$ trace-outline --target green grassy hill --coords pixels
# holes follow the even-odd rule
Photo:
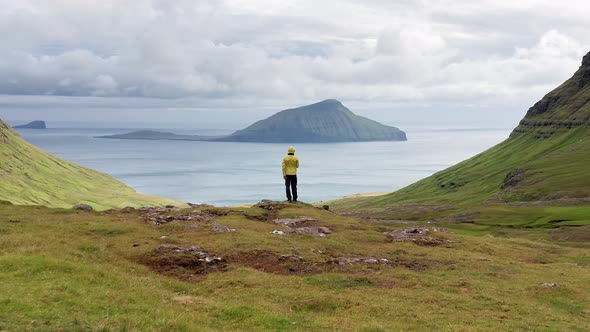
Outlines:
[[[406,134],[397,128],[384,125],[372,120],[354,114],[339,101],[332,99],[309,105],[282,111],[266,119],[257,122],[252,125],[229,136],[216,140],[231,141],[264,142],[338,142],[361,141],[406,141]]]
[[[139,194],[129,187],[110,176],[66,161],[50,154],[26,142],[11,128],[7,124],[0,120],[0,199],[21,205],[39,205],[68,208],[80,203],[88,204],[99,210],[129,206],[182,204],[171,200]]]
[[[387,195],[374,198],[364,198],[348,199],[333,204],[347,209],[379,207],[403,203],[440,204],[467,204],[488,202],[549,201],[590,197],[590,53],[585,56],[581,66],[571,78],[545,96],[529,110],[525,117],[507,140],[476,156],[400,190]]]
[[[384,234],[410,225],[376,221],[357,220],[300,204],[285,204],[271,211],[258,208],[193,208],[181,211],[167,211],[160,215],[179,218],[159,225],[150,224],[148,215],[141,211],[100,213],[0,205],[0,331],[499,331],[587,331],[590,318],[590,258],[588,247],[588,225],[584,234],[580,228],[574,231],[534,229],[526,231],[504,228],[486,236],[472,236],[462,224],[440,222],[423,242],[394,241]],[[288,229],[273,222],[274,218],[294,218],[303,216],[316,219],[300,225],[307,227],[321,226],[331,229],[332,233],[324,237],[295,233],[276,235],[271,231]],[[236,231],[216,232],[210,219]],[[202,249],[223,261],[204,259]]]

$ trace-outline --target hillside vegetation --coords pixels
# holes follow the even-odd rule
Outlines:
[[[103,331],[335,331],[496,331],[501,330],[588,331],[590,316],[590,256],[588,252],[588,226],[571,231],[558,228],[547,220],[525,230],[489,225],[485,230],[469,224],[441,220],[436,223],[361,219],[346,217],[302,204],[276,203],[248,208],[226,208],[202,207],[183,210],[169,209],[99,213],[0,205],[0,330],[15,331],[29,330],[58,331],[98,330]],[[519,215],[524,221],[536,217],[532,208],[524,208]],[[504,220],[498,210],[489,223]],[[396,213],[401,217],[412,218],[409,210]],[[588,215],[588,208],[579,207],[576,214]],[[279,229],[285,234],[272,234]]]
[[[572,200],[590,197],[590,113],[590,53],[585,56],[581,66],[572,77],[531,107],[522,121],[507,140],[476,156],[393,193],[374,198],[347,199],[333,204],[343,209],[376,208],[403,203],[438,204],[466,204],[504,202]]]
[[[52,207],[69,207],[81,203],[88,204],[96,209],[121,208],[127,206],[147,206],[172,204],[181,205],[182,203],[162,198],[143,195],[139,194],[129,187],[110,176],[69,162],[48,153],[30,144],[24,140],[11,128],[7,124],[0,120],[0,199],[22,205],[42,205]]]

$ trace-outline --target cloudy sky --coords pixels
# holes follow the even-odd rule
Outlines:
[[[590,5],[587,1],[497,0],[321,0],[37,0],[0,0],[0,116],[10,121],[22,121],[33,118],[52,120],[92,121],[107,120],[142,123],[151,121],[176,122],[228,123],[237,126],[282,109],[330,98],[340,99],[354,111],[388,123],[411,123],[426,117],[451,124],[465,120],[486,122],[500,119],[509,124],[520,118],[533,103],[572,74],[590,48]]]

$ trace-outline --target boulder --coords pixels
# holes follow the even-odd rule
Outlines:
[[[73,207],[72,209],[76,210],[89,211],[93,211],[93,210],[92,206],[85,204],[78,204],[74,206]]]
[[[264,199],[257,203],[257,204],[253,206],[260,208],[268,210],[278,210],[286,207],[288,205],[286,204],[281,202],[269,200],[268,199]]]

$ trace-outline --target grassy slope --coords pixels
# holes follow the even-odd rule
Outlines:
[[[355,198],[329,203],[337,207],[352,209],[371,207],[383,207],[398,203],[443,204],[461,204],[480,203],[495,198],[508,201],[540,199],[552,194],[564,197],[590,197],[590,176],[587,169],[590,164],[590,129],[581,127],[549,140],[539,140],[527,135],[512,138],[476,156],[400,190],[383,196],[363,198]],[[522,182],[503,191],[502,185],[508,173],[517,168],[525,169],[526,177]]]
[[[507,140],[480,154],[398,191],[381,197],[348,199],[332,202],[333,207],[341,209],[378,208],[403,203],[438,204],[474,204],[490,201],[500,202],[525,201],[566,197],[590,197],[590,106],[590,53],[584,57],[582,65],[571,78],[549,93],[540,101],[530,108],[525,117]],[[518,169],[525,171],[520,182],[510,186],[504,186],[504,181],[510,173]]]
[[[50,154],[26,142],[13,130],[0,120],[0,199],[23,205],[43,205],[53,207],[70,207],[79,203],[86,203],[97,209],[106,209],[115,207],[176,204],[181,203],[162,198],[142,195],[108,175],[71,163]]]
[[[328,238],[305,236],[276,236],[269,233],[277,226],[231,214],[218,218],[218,222],[238,230],[231,233],[213,233],[206,227],[194,227],[176,223],[154,226],[140,222],[135,214],[103,214],[0,205],[0,330],[103,330],[182,331],[233,330],[352,330],[361,331],[414,330],[459,331],[500,330],[587,331],[590,315],[590,296],[587,290],[590,279],[590,258],[587,245],[551,242],[551,235],[542,229],[530,229],[527,234],[531,240],[516,237],[516,230],[506,229],[504,237],[473,236],[460,225],[451,225],[458,233],[445,236],[459,242],[448,247],[423,247],[408,243],[387,242],[382,232],[399,226],[382,223],[361,222],[304,206],[295,206],[280,211],[279,216],[313,216],[336,231]],[[191,283],[160,275],[137,263],[138,258],[165,242],[200,246],[220,255],[225,256],[245,251],[269,250],[278,254],[297,254],[310,261],[322,258],[318,250],[342,257],[371,256],[400,260],[425,267],[422,271],[396,266],[354,268],[346,273],[328,273],[312,275],[278,275],[231,263],[227,272],[210,274]],[[540,285],[547,282],[561,283],[560,288],[545,288]],[[577,233],[590,235],[590,228],[578,228]],[[242,209],[253,215],[262,214],[258,209]]]

